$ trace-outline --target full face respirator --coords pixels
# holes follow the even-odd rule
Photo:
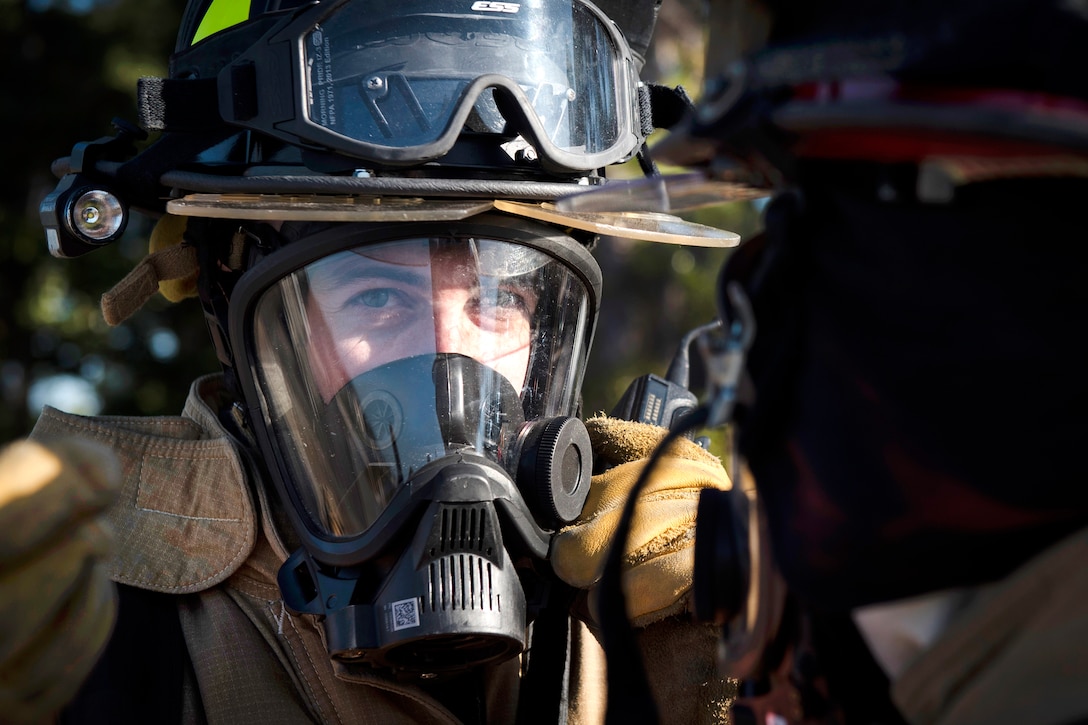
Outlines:
[[[303,546],[282,567],[278,580],[288,609],[321,617],[331,656],[412,673],[434,675],[509,658],[525,649],[527,625],[548,594],[546,560],[552,532],[579,515],[591,481],[591,451],[585,426],[573,416],[601,289],[600,269],[581,243],[544,225],[488,213],[463,222],[410,224],[327,224],[265,257],[244,275],[232,294],[230,337],[259,448]]]

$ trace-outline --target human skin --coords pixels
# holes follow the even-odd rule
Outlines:
[[[456,353],[468,356],[504,375],[518,391],[522,387],[528,367],[532,329],[531,318],[538,296],[532,287],[517,283],[515,279],[492,276],[477,266],[478,256],[469,241],[432,245],[425,239],[393,246],[370,248],[338,254],[308,267],[307,319],[310,333],[309,342],[318,389],[326,403],[353,378],[382,364],[421,354]]]

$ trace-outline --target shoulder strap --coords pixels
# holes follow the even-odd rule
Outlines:
[[[546,722],[561,725],[567,723],[569,664],[570,628],[571,606],[578,591],[555,578],[551,581],[547,603],[538,615],[532,625],[530,646],[519,691],[516,723]]]

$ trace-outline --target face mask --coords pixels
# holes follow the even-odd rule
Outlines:
[[[405,226],[376,231],[363,225],[340,225],[293,242],[254,267],[232,297],[232,341],[241,355],[240,376],[263,455],[303,545],[281,568],[279,582],[289,609],[322,617],[331,656],[422,674],[436,674],[512,657],[524,649],[526,627],[541,603],[551,533],[577,516],[588,491],[591,467],[589,436],[574,414],[599,293],[600,272],[583,246],[545,226],[486,216],[481,222]]]

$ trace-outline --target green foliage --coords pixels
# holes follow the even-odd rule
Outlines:
[[[75,143],[112,135],[111,118],[135,119],[135,81],[138,76],[164,73],[183,4],[180,0],[119,0],[93,3],[86,12],[76,12],[74,3],[0,3],[0,109],[0,135],[4,140],[5,175],[0,176],[0,224],[5,231],[0,248],[0,263],[5,271],[0,300],[0,440],[25,435],[37,414],[27,401],[35,383],[63,374],[84,380],[99,394],[104,412],[123,414],[178,413],[192,375],[216,369],[197,303],[170,306],[156,300],[127,325],[110,330],[98,311],[98,297],[126,274],[145,253],[150,220],[134,218],[120,243],[73,261],[50,258],[37,212],[39,202],[57,183],[49,168],[54,159],[67,155]],[[163,356],[162,330],[174,330],[179,350],[174,356]],[[59,403],[90,413],[73,394]]]

